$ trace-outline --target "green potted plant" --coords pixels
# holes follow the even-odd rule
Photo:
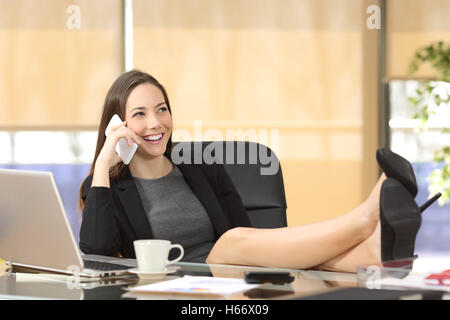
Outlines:
[[[417,71],[422,64],[430,64],[438,75],[436,79],[427,81],[420,81],[419,86],[416,90],[414,96],[409,96],[408,99],[415,110],[413,118],[419,120],[419,127],[422,131],[426,129],[431,116],[438,114],[445,108],[450,108],[450,42],[439,41],[417,49],[411,62],[409,68],[409,74],[411,75]],[[442,122],[444,126],[441,133],[448,136],[448,143],[441,148],[434,151],[434,162],[443,163],[443,168],[434,169],[429,176],[429,191],[431,195],[441,191],[442,195],[439,201],[440,206],[450,202],[450,111],[445,117]]]

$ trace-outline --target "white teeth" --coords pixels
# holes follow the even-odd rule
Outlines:
[[[144,138],[144,140],[149,140],[151,141],[156,140],[160,140],[158,139],[162,138],[162,134],[157,134],[159,135],[149,136]]]

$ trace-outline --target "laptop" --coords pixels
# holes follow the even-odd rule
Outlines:
[[[135,259],[127,259],[90,255],[82,256],[74,237],[52,173],[50,172],[7,169],[0,169],[0,257],[15,267],[31,269],[68,274],[84,277],[95,278],[118,276],[128,274],[127,270],[137,265]]]

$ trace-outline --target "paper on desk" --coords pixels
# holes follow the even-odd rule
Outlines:
[[[258,284],[248,284],[242,279],[211,277],[185,276],[184,277],[142,286],[128,288],[128,290],[134,293],[151,293],[180,294],[227,296],[239,292],[251,289],[258,286]]]

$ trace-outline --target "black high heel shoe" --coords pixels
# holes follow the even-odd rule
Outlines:
[[[388,178],[383,183],[380,195],[380,212],[381,234],[381,258],[383,262],[390,261],[398,261],[411,259],[415,258],[414,251],[416,236],[421,224],[421,212],[410,193],[400,182],[392,178]]]
[[[381,148],[376,151],[376,157],[377,161],[384,172],[388,178],[393,178],[400,182],[408,191],[413,198],[415,198],[418,192],[418,189],[415,175],[412,166],[408,160],[395,153],[388,149]],[[427,208],[441,196],[441,193],[437,193],[419,208],[422,213]]]

